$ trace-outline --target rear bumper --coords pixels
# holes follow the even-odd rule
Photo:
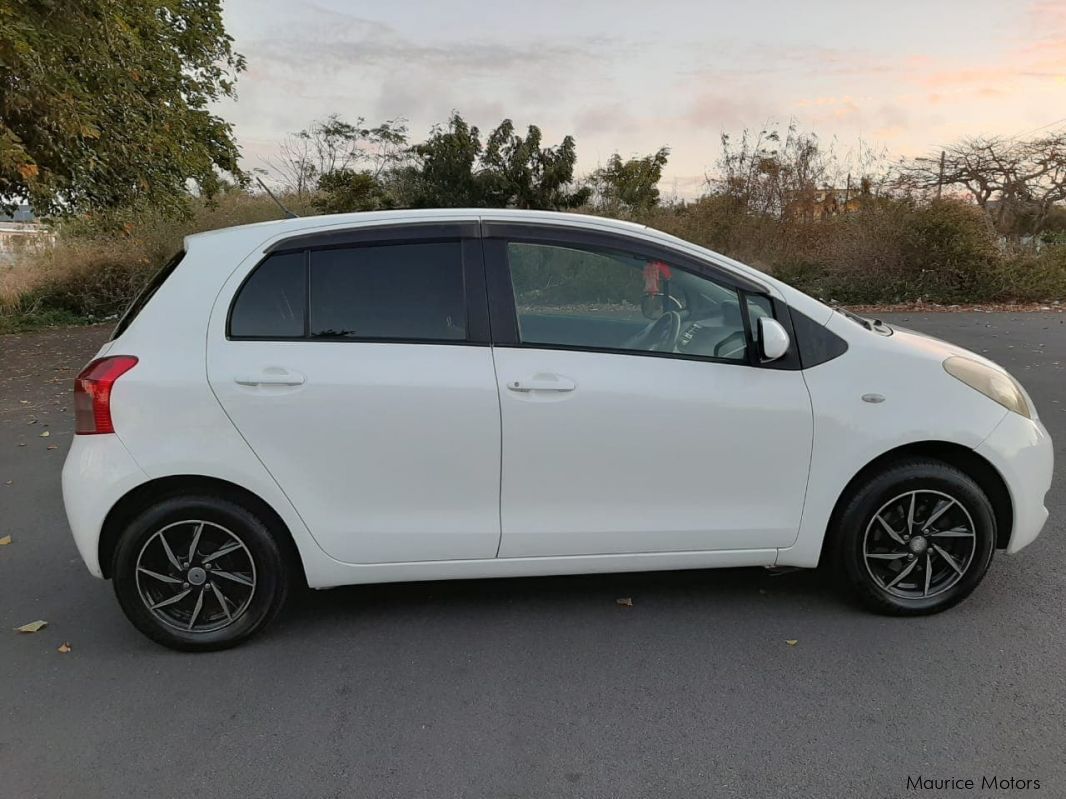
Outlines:
[[[99,558],[99,543],[102,526],[110,510],[127,492],[148,479],[116,435],[75,435],[62,472],[62,493],[69,525],[78,550],[90,573],[97,577],[103,577]]]
[[[1008,413],[976,451],[995,466],[1005,481],[1012,500],[1014,521],[1011,537],[1006,551],[1010,554],[1017,552],[1033,541],[1040,533],[1048,517],[1048,511],[1044,504],[1045,497],[1051,486],[1053,467],[1053,449],[1051,439],[1041,422],[1027,419],[1015,413]]]

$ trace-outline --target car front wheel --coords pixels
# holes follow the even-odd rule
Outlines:
[[[125,615],[143,634],[162,645],[181,650],[209,650],[227,648],[251,636],[272,620],[283,604],[288,589],[288,576],[278,544],[263,521],[245,507],[219,497],[170,497],[142,513],[128,526],[115,551],[112,572],[115,591]]]
[[[930,614],[946,610],[968,596],[982,580],[993,558],[996,536],[995,517],[987,496],[972,478],[954,466],[936,460],[918,460],[896,463],[868,480],[852,493],[836,523],[834,537],[839,575],[862,602],[875,611],[896,615]]]

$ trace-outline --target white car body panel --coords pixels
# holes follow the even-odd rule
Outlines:
[[[1015,522],[1007,552],[1015,552],[1036,538],[1048,514],[1042,505],[1051,477],[1051,444],[1041,424],[1008,411],[944,372],[943,358],[967,351],[903,331],[886,338],[864,329],[819,302],[743,264],[638,225],[567,214],[472,210],[384,212],[284,220],[200,234],[186,239],[187,257],[127,330],[99,354],[133,354],[141,361],[115,384],[112,406],[117,435],[77,436],[63,471],[64,498],[75,541],[91,573],[100,576],[99,541],[107,511],[133,488],[158,478],[198,475],[234,483],[267,502],[289,529],[312,588],[364,582],[730,566],[817,565],[829,517],[847,482],[872,459],[906,444],[933,441],[957,444],[980,454],[1001,474],[1011,495]],[[267,434],[266,419],[232,381],[208,382],[209,363],[226,373],[276,366],[274,352],[226,346],[223,321],[235,286],[275,241],[294,234],[375,225],[481,219],[563,225],[636,238],[686,252],[755,283],[849,343],[846,354],[802,372],[721,365],[699,372],[681,360],[609,354],[425,345],[438,359],[396,352],[407,344],[301,344],[350,353],[350,369],[327,373],[326,355],[312,357],[307,388],[321,385],[328,412]],[[671,426],[657,417],[653,380],[639,385],[631,373],[610,367],[614,361],[638,362],[670,389],[669,403],[691,423],[719,389],[766,396],[750,413],[770,412],[763,431],[743,420],[741,399],[726,410],[732,423],[698,430],[705,451],[679,454],[652,438],[648,468],[652,474],[662,460],[685,471],[664,497],[655,497],[656,483],[622,471],[636,460],[634,452],[611,450],[610,427],[637,425],[644,436]],[[408,464],[409,487],[394,478],[404,465],[389,445],[403,435],[402,414],[424,439],[432,428],[412,405],[440,383],[456,393],[443,399],[450,424],[426,461]],[[496,386],[484,384],[493,362],[500,382],[546,370],[573,377],[590,400],[600,381],[612,388],[597,406],[578,396],[563,401],[496,397]],[[322,457],[330,499],[319,508],[301,500],[321,475],[297,475],[280,460],[288,449],[305,447]],[[354,416],[336,423],[343,387],[354,381],[375,387],[365,411],[385,417],[379,426]],[[376,510],[344,526],[344,511],[353,500],[372,501]],[[539,506],[533,481],[541,479],[559,503]],[[598,502],[578,509],[576,489],[592,486]],[[370,446],[347,452],[336,442],[360,435]],[[720,482],[704,496],[716,506],[700,507],[703,477]],[[253,452],[245,426],[270,443]],[[729,386],[700,381],[727,368]],[[225,411],[226,396],[241,396],[241,409]],[[553,422],[544,412],[566,407],[567,417]],[[724,472],[715,460],[717,450],[735,469]],[[754,521],[743,533],[740,520],[746,508]],[[882,403],[863,402],[863,394],[883,394]],[[372,364],[373,376],[360,372],[356,364]],[[567,450],[575,435],[592,436]],[[693,395],[682,396],[690,372]],[[496,425],[482,420],[495,407]],[[809,457],[809,475],[799,467]]]
[[[500,413],[490,347],[411,344],[335,342],[226,341],[223,337],[213,339],[208,348],[209,379],[216,395],[239,431],[289,497],[322,548],[339,561],[354,563],[493,558],[499,549]],[[238,385],[234,377],[280,368],[300,373],[305,383],[290,387]]]
[[[780,552],[780,565],[813,567],[817,564],[827,523],[843,488],[860,470],[880,455],[907,444],[936,441],[958,444],[972,450],[978,447],[1009,411],[945,373],[942,363],[946,356],[964,351],[941,341],[899,331],[887,337],[866,330],[837,313],[827,326],[850,343],[849,354],[803,371],[815,410],[815,440],[802,527],[794,545]],[[866,394],[880,395],[884,401],[871,403],[861,399]]]
[[[497,348],[496,357],[504,431],[501,557],[773,548],[792,544],[799,526],[811,450],[812,427],[810,398],[799,370],[752,369],[746,365],[630,355],[528,348]],[[542,373],[565,376],[577,385],[566,392],[514,391],[510,384]]]
[[[1005,552],[1013,555],[1032,542],[1039,534],[1048,518],[1048,511],[1044,504],[1044,498],[1050,489],[1053,470],[1053,451],[1049,435],[1040,421],[1033,422],[1008,412],[999,424],[975,451],[990,462],[1004,478],[1014,508],[1014,523],[1011,537]]]

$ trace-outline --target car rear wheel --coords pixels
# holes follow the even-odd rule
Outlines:
[[[243,506],[218,497],[170,497],[139,515],[124,532],[115,551],[112,572],[116,595],[125,614],[140,631],[157,643],[179,650],[212,650],[230,647],[251,636],[272,620],[283,605],[288,587],[288,574],[277,542],[263,521]]]
[[[982,580],[993,558],[996,536],[995,518],[989,499],[973,479],[952,465],[932,459],[896,463],[863,483],[852,494],[836,522],[833,536],[838,574],[859,600],[875,611],[895,615],[930,614],[946,610],[968,596]]]

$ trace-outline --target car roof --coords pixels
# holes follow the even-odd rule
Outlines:
[[[195,234],[188,237],[193,240],[254,234],[272,237],[276,235],[309,232],[323,228],[337,228],[361,226],[378,223],[421,222],[468,220],[496,220],[512,222],[533,222],[605,227],[628,232],[650,230],[647,226],[631,222],[590,215],[565,212],[512,209],[460,208],[434,208],[430,209],[406,209],[306,216],[281,219],[217,229]]]
[[[828,307],[749,265],[675,236],[639,223],[579,213],[517,209],[472,208],[435,208],[431,209],[409,209],[321,215],[289,218],[226,228],[191,235],[186,238],[186,249],[195,244],[232,245],[254,247],[292,235],[381,224],[457,221],[500,221],[514,223],[546,224],[633,236],[684,251],[701,258],[708,258],[764,286],[773,287],[789,297],[798,297],[808,314],[822,322],[831,311]]]

